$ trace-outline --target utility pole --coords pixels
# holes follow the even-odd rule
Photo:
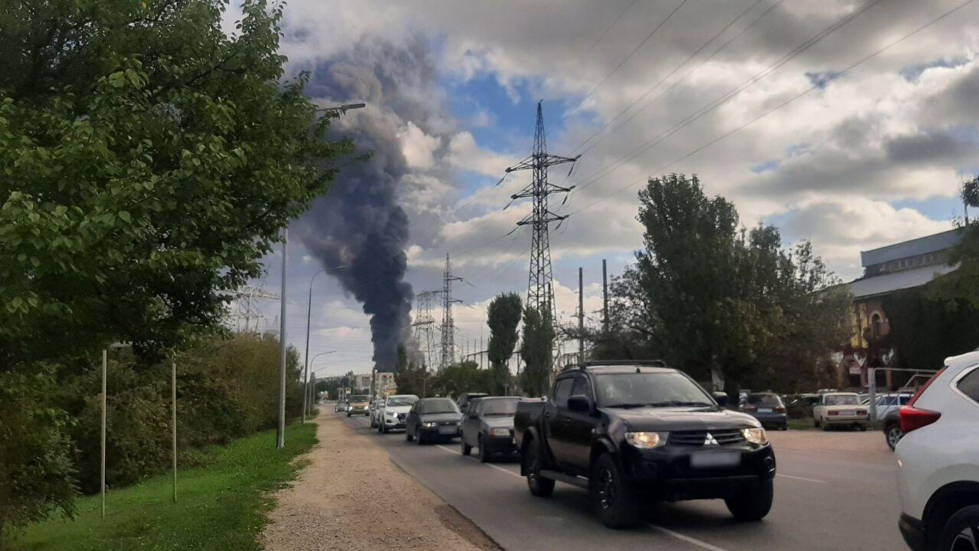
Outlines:
[[[461,280],[462,278],[452,276],[450,257],[447,252],[443,283],[443,287],[442,291],[443,299],[443,317],[441,329],[441,357],[440,370],[454,363],[454,349],[455,345],[454,340],[454,321],[452,315],[452,303],[462,302],[452,298],[452,282]]]
[[[313,283],[317,276],[325,272],[325,269],[319,271],[310,279],[307,310],[307,326],[305,347],[304,360],[304,388],[307,392],[304,392],[304,396],[302,418],[301,422],[305,425],[306,419],[307,403],[309,375],[309,349],[310,333],[311,311],[311,303]]]
[[[171,384],[172,435],[172,466],[173,474],[172,478],[173,494],[172,499],[175,504],[177,500],[177,418],[176,383],[176,364],[175,359],[172,362],[171,378],[172,386]]]
[[[584,365],[585,360],[584,345],[584,322],[583,299],[583,268],[579,267],[578,273],[579,287],[578,315],[579,343],[579,365]]]
[[[577,161],[580,156],[572,158],[547,154],[546,137],[542,109],[542,102],[538,102],[537,110],[534,145],[532,154],[516,165],[505,170],[506,174],[521,170],[531,170],[533,175],[531,184],[518,193],[511,196],[512,201],[523,198],[532,198],[533,204],[532,213],[517,223],[518,226],[528,225],[532,227],[532,240],[527,302],[527,306],[538,310],[545,319],[555,320],[556,310],[554,296],[551,256],[549,246],[549,225],[554,222],[560,223],[569,216],[556,215],[549,210],[548,197],[553,194],[570,192],[574,187],[563,187],[551,184],[547,180],[548,167]]]
[[[603,296],[603,331],[606,335],[609,331],[609,319],[608,296],[607,269],[607,262],[603,258],[602,263]]]
[[[284,448],[286,386],[287,382],[286,368],[287,350],[286,332],[287,288],[286,278],[287,272],[287,251],[288,229],[286,226],[283,230],[281,276],[280,312],[279,353],[279,378],[278,417],[276,449]]]
[[[100,488],[101,498],[101,517],[105,518],[106,506],[105,484],[106,480],[106,436],[107,414],[107,350],[104,348],[102,356],[102,392],[101,400],[102,404],[101,413],[101,484]]]

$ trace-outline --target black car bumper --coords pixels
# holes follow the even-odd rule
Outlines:
[[[456,429],[454,426],[451,433],[443,432],[439,429],[444,429],[444,427],[437,427],[431,428],[419,427],[418,430],[419,435],[424,435],[425,440],[450,440],[459,436],[457,427]]]
[[[652,450],[641,450],[630,447],[623,452],[623,467],[633,481],[658,499],[670,501],[725,498],[756,487],[761,483],[773,479],[776,471],[775,455],[770,446],[755,446],[746,444],[742,446],[727,446],[715,449],[696,449],[667,446]],[[724,454],[738,457],[737,463],[730,466],[699,467],[692,465],[692,458],[695,454],[702,455]]]
[[[517,449],[515,442],[512,436],[493,436],[489,437],[484,437],[484,441],[490,451],[497,453],[511,453],[516,451]]]
[[[923,523],[919,520],[902,513],[899,520],[899,529],[906,543],[912,551],[923,551],[925,548],[926,537]]]

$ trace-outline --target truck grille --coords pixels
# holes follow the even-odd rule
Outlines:
[[[679,431],[671,432],[669,438],[669,443],[673,445],[686,446],[705,446],[708,441],[713,445],[713,441],[722,446],[740,443],[744,441],[744,436],[741,429],[722,429],[718,430]],[[708,432],[711,436],[712,440],[708,440]]]

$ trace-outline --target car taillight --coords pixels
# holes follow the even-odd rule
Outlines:
[[[757,407],[755,406],[747,405],[745,406],[744,407],[744,411],[756,411],[757,409]]]
[[[787,408],[779,406],[781,407],[776,407],[775,410],[778,413],[785,413]]]
[[[865,410],[857,410],[856,413],[857,415],[862,416],[867,415],[867,411]]]
[[[928,410],[919,409],[909,406],[905,406],[900,409],[900,422],[902,430],[905,434],[936,422],[941,417],[941,413]]]

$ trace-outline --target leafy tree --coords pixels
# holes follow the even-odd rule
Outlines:
[[[699,378],[710,376],[715,385],[735,394],[744,382],[757,381],[771,384],[773,375],[802,369],[812,373],[818,361],[846,338],[846,327],[842,322],[850,300],[846,290],[829,287],[838,283],[804,241],[791,252],[783,248],[777,228],[762,225],[750,230],[740,227],[735,207],[722,197],[707,198],[698,179],[675,174],[651,180],[640,194],[639,220],[643,224],[645,248],[636,253],[637,259],[613,288],[619,311],[616,323],[644,342],[643,351],[661,351],[664,358]]]
[[[522,310],[522,301],[520,295],[513,293],[504,293],[494,298],[488,306],[488,323],[490,330],[490,335],[488,345],[488,358],[491,365],[492,374],[492,394],[501,395],[505,393],[510,380],[509,361],[518,340],[517,328],[520,321]]]
[[[424,365],[415,363],[409,359],[405,346],[403,344],[398,346],[398,363],[396,371],[394,373],[395,382],[399,394],[413,394],[424,398],[431,390],[430,376],[427,369]]]
[[[929,298],[946,302],[946,308],[954,309],[964,304],[974,309],[979,309],[979,223],[972,221],[960,229],[962,234],[960,243],[951,249],[948,259],[949,265],[957,266],[956,270],[937,278],[929,287]],[[979,177],[964,183],[961,195],[967,207],[979,209]]]
[[[456,397],[465,392],[480,392],[489,393],[491,389],[491,372],[487,370],[481,370],[475,361],[464,361],[445,367],[435,376],[432,382],[432,388],[428,391],[432,395],[450,397]]]
[[[214,326],[222,318],[229,292],[261,273],[260,258],[270,251],[286,221],[302,212],[333,176],[332,159],[351,150],[348,142],[326,142],[327,118],[317,122],[314,106],[302,93],[305,77],[282,84],[284,58],[278,52],[282,4],[268,10],[263,0],[247,1],[235,36],[227,36],[220,27],[224,2],[217,0],[94,0],[44,0],[10,3],[0,13],[0,231],[0,369],[21,362],[94,352],[113,340],[131,341],[139,353],[159,351],[179,342],[188,327]]]
[[[555,331],[549,315],[542,316],[538,310],[528,307],[524,311],[523,339],[521,347],[521,356],[525,364],[520,383],[525,393],[532,397],[538,397],[546,394],[551,373],[553,348],[555,336]]]

